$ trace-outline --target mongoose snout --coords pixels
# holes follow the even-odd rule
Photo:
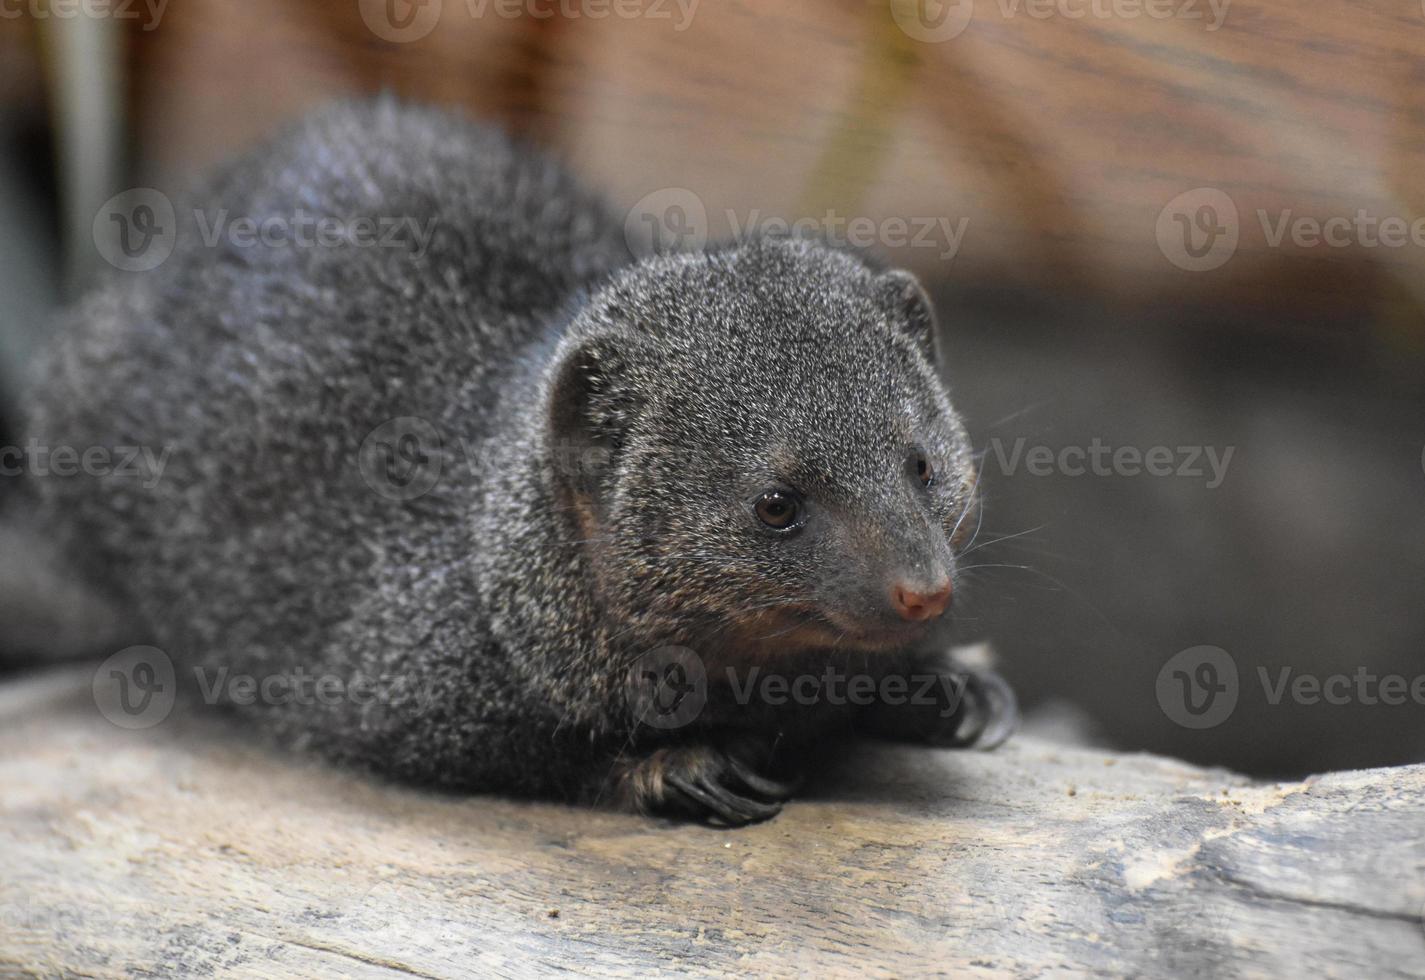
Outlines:
[[[904,619],[911,621],[923,621],[938,618],[949,608],[952,594],[952,586],[948,577],[928,588],[914,583],[899,582],[892,587],[892,604],[899,615]]]

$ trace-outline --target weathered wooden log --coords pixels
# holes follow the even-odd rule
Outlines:
[[[1118,755],[1021,738],[991,755],[873,745],[847,759],[769,823],[731,832],[553,805],[436,795],[379,783],[255,747],[211,720],[173,717],[146,731],[122,731],[96,712],[88,675],[66,672],[0,685],[0,974],[347,976],[524,975],[564,970],[645,975],[655,971],[845,974],[1048,974],[1425,976],[1425,766],[1332,774],[1300,782],[1269,784],[1145,755]]]

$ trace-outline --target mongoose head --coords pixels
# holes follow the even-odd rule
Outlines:
[[[556,354],[547,390],[548,443],[584,466],[557,468],[562,518],[587,545],[601,608],[643,641],[720,644],[750,656],[833,647],[843,650],[904,648],[923,641],[948,609],[956,577],[956,553],[977,526],[976,475],[966,434],[940,378],[933,312],[924,291],[907,272],[875,270],[854,255],[802,240],[758,240],[698,255],[650,258],[621,272],[582,308]]]

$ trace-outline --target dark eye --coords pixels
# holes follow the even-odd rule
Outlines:
[[[934,482],[934,471],[929,459],[923,451],[916,451],[912,456],[912,462],[917,478],[923,487],[928,487]]]
[[[755,510],[759,519],[769,527],[780,530],[788,529],[798,523],[801,513],[800,501],[794,494],[784,491],[769,491],[761,496],[755,504]]]

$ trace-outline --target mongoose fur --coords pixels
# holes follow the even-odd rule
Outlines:
[[[373,678],[378,697],[232,706],[263,731],[343,761],[423,784],[607,802],[737,824],[773,815],[826,734],[847,729],[953,746],[1000,742],[1014,721],[1013,698],[997,676],[950,662],[939,607],[892,605],[897,584],[910,596],[954,580],[955,556],[977,524],[976,479],[969,442],[939,377],[933,313],[914,279],[826,245],[798,239],[753,239],[699,252],[633,259],[618,221],[555,162],[456,116],[385,100],[327,108],[226,170],[179,214],[178,247],[155,271],[116,274],[67,316],[29,398],[28,436],[52,445],[153,447],[169,452],[160,479],[34,477],[22,501],[90,582],[178,663],[216,672]],[[207,217],[376,216],[432,230],[428,245],[249,245],[203,240],[193,208]],[[874,679],[928,672],[946,682],[935,706],[736,696],[748,675],[822,676],[829,668]],[[650,704],[661,709],[671,656],[680,679],[701,672],[697,715],[677,725],[648,724]],[[404,495],[413,467],[433,485]]]

